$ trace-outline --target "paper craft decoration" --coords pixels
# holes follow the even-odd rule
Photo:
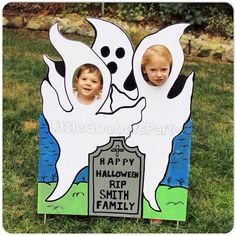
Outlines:
[[[145,37],[139,44],[135,50],[127,34],[118,25],[99,19],[87,18],[88,22],[93,26],[96,33],[95,40],[91,48],[80,42],[66,39],[60,32],[57,24],[52,26],[49,33],[50,40],[55,49],[60,55],[62,60],[56,61],[46,55],[42,56],[48,68],[48,74],[41,86],[43,109],[40,115],[39,146],[38,199],[38,214],[64,214],[143,218],[175,220],[185,221],[186,217],[189,167],[192,123],[190,119],[194,72],[186,76],[180,74],[184,61],[184,55],[180,43],[180,39],[188,24],[175,24]],[[171,70],[167,80],[162,86],[153,86],[145,82],[141,68],[141,62],[145,51],[153,45],[163,45],[170,51],[172,58]],[[98,98],[88,105],[79,102],[73,90],[74,78],[79,68],[86,64],[91,64],[98,68],[102,76],[102,91]],[[89,93],[90,87],[84,89]]]

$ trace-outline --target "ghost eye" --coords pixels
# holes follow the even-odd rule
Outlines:
[[[110,50],[108,46],[105,46],[101,48],[101,55],[104,57],[108,57],[110,53]]]
[[[124,48],[121,47],[116,50],[116,54],[117,58],[123,58],[125,56],[125,52]]]

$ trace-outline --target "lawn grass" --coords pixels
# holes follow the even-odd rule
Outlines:
[[[42,59],[43,54],[59,57],[50,44],[46,32],[22,31],[4,29],[3,34],[3,228],[10,233],[220,233],[229,232],[233,226],[233,65],[217,61],[201,60],[187,57],[183,71],[188,74],[193,68],[196,72],[195,87],[193,96],[192,113],[193,128],[188,198],[187,222],[180,222],[177,229],[175,221],[165,221],[162,225],[150,224],[149,220],[140,220],[120,218],[71,216],[65,215],[47,215],[47,224],[43,224],[43,215],[37,215],[37,188],[38,156],[38,120],[41,109],[40,85],[48,70]],[[82,38],[81,40],[91,45],[93,38]],[[75,39],[79,37],[69,36]]]

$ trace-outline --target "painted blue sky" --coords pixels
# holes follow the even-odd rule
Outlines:
[[[188,188],[188,183],[189,169],[190,159],[191,141],[192,123],[190,119],[185,125],[183,131],[179,135],[175,137],[173,144],[173,149],[170,155],[169,163],[165,177],[161,183],[172,187],[179,186],[183,187]],[[40,114],[39,121],[40,125],[39,130],[39,149],[38,172],[38,182],[46,182],[48,183],[57,181],[57,174],[55,166],[57,160],[59,155],[60,150],[56,140],[54,138],[49,131],[48,125],[43,115],[44,114]],[[83,182],[88,182],[88,167],[84,167],[77,175],[74,182],[76,183]]]

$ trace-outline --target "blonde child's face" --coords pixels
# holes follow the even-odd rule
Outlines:
[[[89,70],[84,70],[76,80],[76,85],[78,90],[78,94],[80,98],[84,101],[92,101],[94,100],[96,95],[99,95],[102,89],[102,85],[101,80],[97,72],[89,72]]]
[[[154,54],[150,59],[150,62],[145,65],[144,68],[144,74],[146,74],[150,83],[151,84],[155,86],[160,86],[164,84],[167,80],[168,79],[171,67],[170,62],[164,57],[159,56],[158,54]]]

